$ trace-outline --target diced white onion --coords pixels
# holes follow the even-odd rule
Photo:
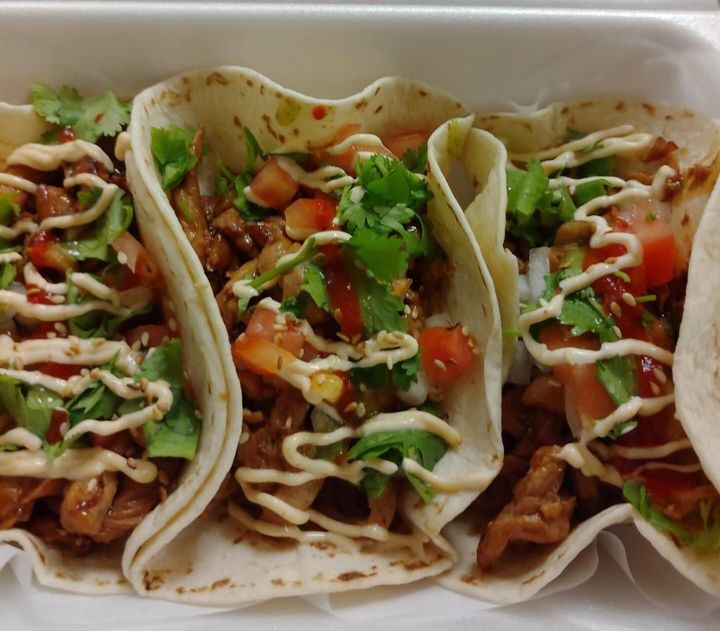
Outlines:
[[[425,328],[436,327],[451,327],[455,324],[447,313],[443,312],[431,315],[430,317],[426,318],[425,323]]]
[[[528,279],[527,275],[522,274],[518,276],[518,291],[519,299],[520,303],[527,304],[530,302],[530,288]]]
[[[528,279],[530,295],[530,301],[534,301],[539,299],[545,289],[545,276],[550,273],[549,260],[550,249],[548,247],[532,248],[529,253],[529,258]]]
[[[406,391],[398,389],[396,394],[399,399],[407,405],[416,407],[423,404],[426,400],[428,396],[428,382],[424,371],[420,370],[417,374],[417,381],[411,384],[410,388]]]
[[[519,339],[516,344],[516,348],[514,357],[507,380],[509,383],[521,385],[529,384],[532,370],[533,362],[531,357],[523,341]]]

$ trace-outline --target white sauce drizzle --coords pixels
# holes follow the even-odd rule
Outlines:
[[[355,181],[353,177],[347,174],[342,168],[330,165],[324,166],[312,172],[307,172],[291,158],[284,156],[276,156],[275,159],[280,167],[302,186],[309,188],[318,189],[324,192],[329,192],[352,185]]]
[[[567,347],[551,350],[532,336],[529,329],[534,325],[560,315],[566,297],[591,285],[600,278],[641,264],[643,260],[642,245],[634,234],[613,231],[603,216],[595,215],[598,211],[634,199],[661,198],[666,181],[676,173],[670,166],[662,166],[655,175],[650,186],[631,180],[627,181],[617,177],[593,177],[578,179],[562,176],[550,179],[550,187],[573,186],[595,180],[604,180],[619,191],[611,195],[598,196],[576,209],[574,220],[590,223],[594,229],[589,246],[597,249],[612,244],[622,245],[627,251],[610,263],[596,263],[583,272],[559,282],[560,292],[554,295],[550,301],[540,300],[540,308],[519,317],[518,323],[526,347],[535,360],[546,366],[595,363],[600,360],[629,355],[646,355],[671,367],[673,362],[673,353],[648,342],[630,339],[602,343],[598,350]],[[525,162],[537,158],[546,172],[577,166],[598,158],[621,154],[635,154],[647,149],[654,141],[655,135],[634,133],[631,124],[595,132],[561,146],[533,153],[509,155],[511,160]],[[559,457],[589,476],[596,476],[608,483],[621,486],[622,478],[615,468],[603,464],[587,447],[594,438],[606,437],[615,426],[634,417],[655,414],[674,402],[674,394],[650,398],[633,397],[606,417],[581,430],[579,441],[563,446]],[[654,458],[663,452],[663,448],[641,450],[613,445],[614,453],[638,459],[639,454],[652,453]],[[604,449],[604,445],[593,443],[593,447]]]

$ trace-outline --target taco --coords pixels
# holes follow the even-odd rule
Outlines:
[[[135,563],[129,575],[140,594],[223,605],[267,598],[404,583],[448,570],[456,556],[439,531],[488,485],[500,466],[499,399],[492,405],[500,380],[499,316],[490,299],[490,281],[463,215],[431,199],[440,193],[431,174],[426,180],[426,141],[432,129],[465,109],[452,98],[423,85],[402,79],[381,79],[354,96],[334,101],[313,99],[283,88],[251,70],[229,67],[183,74],[138,95],[131,125],[130,173],[137,198],[147,213],[160,214],[185,252],[197,286],[211,287],[217,298],[213,327],[231,341],[236,374],[242,384],[243,402],[234,412],[244,420],[235,465],[215,503],[215,515]]]
[[[460,562],[441,582],[457,590],[494,601],[511,602],[529,598],[559,574],[603,527],[629,520],[676,569],[708,592],[720,594],[720,507],[713,454],[704,433],[714,436],[709,419],[704,425],[698,411],[711,400],[707,386],[702,404],[694,392],[693,354],[714,357],[714,352],[699,352],[697,318],[708,319],[702,279],[713,276],[707,257],[717,211],[711,206],[702,217],[720,168],[718,123],[670,104],[601,99],[554,105],[530,115],[506,114],[480,115],[454,121],[437,131],[438,141],[451,142],[478,196],[465,210],[493,276],[502,315],[507,382],[503,389],[502,423],[505,458],[500,474],[469,512],[445,533],[459,551]],[[674,364],[674,353],[684,361]]]
[[[140,237],[122,161],[111,156],[115,138],[129,121],[129,105],[109,93],[83,100],[74,89],[65,87],[58,93],[41,83],[32,87],[34,108],[0,105],[0,414],[0,541],[21,546],[31,557],[38,582],[48,586],[81,593],[111,593],[131,590],[122,573],[122,557],[156,535],[168,521],[186,518],[208,483],[210,500],[231,462],[232,450],[223,462],[222,447],[227,427],[227,397],[237,386],[225,383],[216,347],[200,341],[202,314],[187,291],[188,277],[172,243],[148,249]],[[203,449],[214,457],[202,461]]]

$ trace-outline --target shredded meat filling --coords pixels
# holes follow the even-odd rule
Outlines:
[[[559,493],[564,477],[566,463],[556,457],[559,451],[558,446],[549,446],[538,449],[531,460],[530,469],[524,478],[515,485],[512,502],[505,506],[495,519],[489,524],[477,548],[477,564],[482,569],[488,568],[500,558],[511,542],[529,542],[539,544],[550,544],[559,542],[566,538],[570,530],[570,521],[576,502],[574,497],[562,497]]]

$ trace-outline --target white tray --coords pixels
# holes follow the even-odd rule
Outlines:
[[[318,96],[337,97],[352,93],[381,75],[400,74],[420,79],[450,91],[474,108],[508,107],[509,101],[529,105],[609,93],[676,101],[710,115],[720,116],[720,14],[713,0],[690,2],[611,0],[588,2],[583,10],[567,8],[571,0],[549,2],[555,9],[533,8],[533,0],[518,0],[513,8],[435,5],[366,6],[361,4],[250,4],[50,2],[0,3],[0,100],[25,102],[31,82],[67,83],[89,93],[109,88],[128,95],[154,81],[192,67],[219,64],[247,65],[290,87]],[[618,552],[617,539],[607,534],[601,538],[598,570],[595,550],[588,550],[572,569],[573,582],[595,574],[578,587],[518,606],[487,610],[425,582],[405,589],[380,589],[357,596],[277,601],[242,611],[210,614],[203,610],[125,598],[89,599],[42,591],[25,580],[21,586],[8,568],[0,573],[0,629],[75,629],[86,627],[183,630],[211,625],[213,629],[266,627],[319,630],[342,627],[370,629],[389,625],[399,628],[435,626],[454,630],[481,624],[489,628],[532,629],[552,625],[584,629],[636,629],[719,628],[720,612],[707,614],[714,604],[680,580],[666,564],[645,551],[631,534],[624,533],[636,585],[625,575],[608,551]],[[632,9],[614,12],[597,6],[664,8],[672,5],[685,7],[684,12]]]

